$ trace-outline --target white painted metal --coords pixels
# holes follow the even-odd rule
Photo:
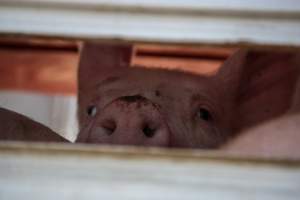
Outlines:
[[[226,10],[239,11],[270,12],[300,12],[300,2],[297,0],[253,0],[249,1],[241,0],[201,0],[203,1],[195,0],[184,0],[186,1],[178,0],[148,0],[150,1],[142,0],[84,0],[86,1],[78,0],[3,0],[0,2],[7,3],[12,3],[24,5],[34,4],[39,5],[54,5],[59,6],[63,5],[76,6],[91,6],[122,7],[126,8],[137,7],[146,9],[149,8],[156,8],[160,9],[164,8],[169,9],[175,8],[179,9],[200,10]]]
[[[287,166],[281,163],[277,164],[250,162],[232,161],[224,159],[209,159],[205,152],[181,152],[152,149],[118,148],[82,146],[62,146],[39,144],[31,145],[17,144],[9,145],[1,143],[0,148],[0,198],[12,200],[25,199],[60,199],[64,200],[85,199],[120,199],[124,200],[131,199],[147,199],[151,200],[162,199],[182,200],[197,199],[217,199],[228,200],[253,199],[275,200],[279,199],[286,200],[299,199],[300,193],[300,166]]]
[[[300,45],[300,1],[294,0],[281,1],[279,0],[256,0],[252,1],[224,0],[209,0],[203,1],[191,0],[181,1],[177,0],[173,1],[163,0],[146,1],[128,0],[114,1],[104,0],[90,0],[86,1],[72,0],[44,0],[40,1],[32,0],[12,0],[8,1],[2,0],[0,3],[0,33],[15,33],[53,36],[99,38],[141,40],[152,41],[192,43],[203,42],[207,43],[248,42],[267,44]]]

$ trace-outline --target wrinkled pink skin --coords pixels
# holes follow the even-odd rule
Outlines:
[[[0,123],[1,121],[0,130],[0,140],[9,141],[33,141],[56,142],[67,142],[67,140],[62,137],[54,132],[50,129],[45,126],[26,117],[22,115],[6,109],[0,108]]]
[[[299,55],[287,52],[278,53],[263,51],[239,51],[226,61],[219,71],[213,75],[198,75],[158,69],[129,68],[131,50],[131,46],[122,46],[87,43],[82,51],[79,70],[79,112],[80,132],[76,142],[117,144],[151,146],[198,148],[218,148],[239,134],[244,130],[282,115],[290,109],[295,91],[295,87],[299,74]],[[147,134],[149,129],[151,134]]]

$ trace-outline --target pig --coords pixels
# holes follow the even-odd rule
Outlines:
[[[29,141],[38,142],[36,141],[45,142],[68,142],[68,141],[47,127],[24,116],[15,112],[2,108],[0,108],[0,140],[5,141]]]
[[[221,148],[222,152],[239,155],[239,156],[256,157],[274,158],[281,159],[287,158],[292,159],[300,159],[300,115],[300,80],[299,80],[296,88],[291,108],[283,115],[266,122],[260,124],[240,133],[237,137],[230,141]]]
[[[237,51],[224,63],[220,69],[214,73],[201,75],[173,70],[153,69],[138,67],[130,67],[132,52],[132,45],[122,44],[123,45],[92,43],[86,43],[82,49],[79,67],[78,80],[78,114],[80,131],[76,142],[83,143],[97,143],[127,145],[209,149],[221,148],[231,140],[235,138],[242,132],[260,123],[285,114],[291,107],[295,86],[299,76],[299,54],[286,51],[278,51],[259,50],[253,51],[245,49]]]

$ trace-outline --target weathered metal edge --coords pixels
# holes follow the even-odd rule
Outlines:
[[[219,162],[237,165],[268,165],[274,167],[295,168],[300,169],[300,160],[283,158],[266,158],[243,156],[244,155],[224,153],[224,152],[217,150],[208,150],[186,149],[171,149],[151,147],[151,148],[144,147],[122,146],[97,145],[85,144],[72,144],[50,143],[24,142],[0,142],[0,154],[14,154],[19,156],[24,155],[34,155],[57,156],[83,156],[88,158],[107,157],[114,159],[126,160],[130,159],[141,160],[170,160],[174,162]]]
[[[247,9],[243,9],[238,7],[233,11],[230,7],[224,5],[218,9],[214,10],[214,3],[209,7],[200,7],[195,10],[191,5],[186,11],[184,5],[174,9],[171,5],[158,2],[154,9],[146,3],[143,8],[138,4],[124,4],[121,10],[116,3],[112,4],[106,2],[105,7],[100,3],[90,7],[88,3],[81,3],[74,7],[71,3],[67,4],[56,3],[51,1],[51,6],[48,5],[47,1],[26,3],[26,6],[9,2],[5,1],[0,3],[2,23],[0,27],[1,32],[15,34],[35,34],[56,36],[79,37],[111,39],[135,39],[149,41],[176,42],[186,43],[197,42],[203,42],[207,41],[213,43],[238,42],[254,42],[260,44],[278,44],[299,45],[299,39],[297,36],[299,32],[299,14],[298,9],[299,4],[295,4],[294,6],[288,5],[289,9],[284,12],[280,11],[280,6],[285,4],[275,4],[275,13],[267,8],[261,9],[254,4],[247,4]],[[151,25],[152,28],[147,31],[144,29]],[[182,23],[175,23],[173,22],[179,19]],[[233,7],[237,2],[231,2]],[[183,27],[185,31],[181,33]],[[134,7],[138,5],[138,9]],[[115,21],[119,23],[111,23]]]

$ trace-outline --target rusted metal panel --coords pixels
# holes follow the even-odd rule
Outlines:
[[[76,94],[77,67],[78,55],[76,52],[54,50],[43,48],[42,49],[22,48],[22,46],[18,46],[13,48],[9,47],[4,48],[0,48],[0,89],[10,89],[40,91],[51,93]]]
[[[6,40],[0,37],[0,89],[21,90],[27,90],[44,92],[52,94],[57,93],[72,95],[77,94],[77,67],[79,55],[75,44],[62,41],[56,41],[52,39],[36,40],[28,38],[26,39]],[[132,53],[132,66],[138,66],[156,68],[179,69],[183,71],[190,71],[202,74],[215,72],[225,60],[236,48],[228,47],[211,47],[203,46],[195,47],[175,45],[135,44],[135,49]]]

